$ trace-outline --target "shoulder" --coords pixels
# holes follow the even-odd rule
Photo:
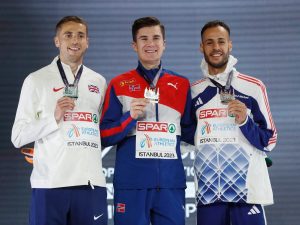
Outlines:
[[[240,73],[237,73],[237,76],[236,76],[239,81],[242,82],[248,83],[250,85],[261,86],[265,86],[263,82],[259,79],[252,76],[251,76],[244,74]]]
[[[198,86],[203,85],[205,83],[206,83],[207,78],[206,80],[206,78],[202,78],[202,79],[196,81],[192,83],[191,84],[191,88],[193,88],[194,86],[194,88]]]
[[[201,92],[206,89],[209,85],[208,79],[207,78],[203,78],[201,79],[196,81],[191,84],[191,89],[192,93],[197,93]]]
[[[42,83],[46,82],[54,76],[52,75],[58,72],[54,69],[52,64],[50,64],[37,70],[31,73],[26,77],[25,81],[35,83]]]
[[[179,78],[183,79],[184,80],[189,80],[186,78],[187,77],[171,70],[165,69],[163,69],[164,74],[165,74]]]
[[[138,75],[137,71],[134,69],[135,70],[131,70],[118,75],[113,78],[110,82],[111,85],[118,85],[122,86],[130,84],[135,83],[138,78],[139,78]]]
[[[190,87],[190,83],[187,77],[171,70],[165,69],[163,69],[164,74],[163,76],[171,80],[175,80],[181,83],[182,84],[188,85],[188,87]]]
[[[239,86],[242,86],[246,88],[249,87],[256,89],[265,89],[265,85],[264,84],[261,80],[256,78],[252,76],[246,75],[238,72],[236,75],[237,81],[239,82]]]
[[[106,84],[106,80],[104,76],[99,73],[98,73],[91,69],[85,66],[84,67],[84,73],[88,76],[94,80],[98,80],[99,82],[104,83]]]

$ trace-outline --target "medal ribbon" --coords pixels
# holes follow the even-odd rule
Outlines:
[[[232,80],[233,74],[233,70],[229,73],[226,84],[227,85],[223,86],[221,84],[210,78],[209,78],[212,83],[220,89],[218,90],[223,90],[228,93],[229,93]]]
[[[151,88],[153,89],[155,88],[159,78],[162,71],[162,66],[161,65],[153,80],[152,82],[144,72],[141,68],[141,70],[138,70],[143,74],[141,74],[145,80],[149,83]]]
[[[59,58],[57,61],[57,65],[62,79],[66,87],[70,86],[69,85],[69,83],[67,79],[61,62]],[[83,65],[82,64],[75,77],[75,78],[74,82],[72,86],[77,87],[78,83],[82,73],[83,69]]]

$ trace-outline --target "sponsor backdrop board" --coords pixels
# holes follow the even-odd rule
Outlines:
[[[278,145],[270,155],[274,164],[269,170],[274,191],[275,205],[265,208],[270,225],[298,225],[300,220],[299,207],[300,172],[299,153],[300,140],[299,127],[300,95],[299,56],[300,44],[299,40],[300,32],[300,2],[296,0],[270,0],[262,1],[258,0],[248,1],[237,0],[223,1],[219,0],[211,1],[198,0],[182,1],[173,0],[153,1],[118,0],[110,1],[57,1],[12,0],[0,2],[0,42],[1,46],[0,57],[0,161],[0,225],[20,225],[27,224],[30,198],[30,179],[31,165],[25,161],[19,150],[14,148],[10,141],[10,133],[23,80],[28,74],[50,63],[57,53],[53,43],[54,27],[57,21],[65,15],[75,14],[84,17],[89,24],[90,45],[85,60],[86,65],[105,76],[108,81],[118,74],[136,67],[137,61],[136,56],[131,47],[131,24],[134,19],[143,16],[154,15],[161,19],[166,26],[167,47],[163,60],[164,66],[186,76],[193,82],[201,77],[199,66],[202,56],[199,51],[200,29],[206,21],[213,19],[223,19],[232,27],[233,53],[239,60],[237,67],[242,73],[254,76],[262,80],[267,85],[271,109],[278,131]],[[194,188],[192,163],[194,156],[192,152],[183,156],[187,178],[186,201],[186,224],[195,224]],[[109,225],[113,224],[111,219],[113,210],[112,203],[113,189],[112,185],[115,151],[111,149],[105,149],[103,153],[104,172],[108,183],[108,199]]]

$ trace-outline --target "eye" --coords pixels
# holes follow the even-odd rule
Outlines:
[[[227,42],[223,39],[222,39],[217,42],[220,44],[225,44]]]

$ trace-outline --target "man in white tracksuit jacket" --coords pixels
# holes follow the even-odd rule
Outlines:
[[[196,82],[192,86],[192,102],[197,123],[197,128],[195,136],[196,156],[194,163],[195,175],[197,210],[197,225],[266,225],[265,217],[262,205],[273,204],[273,195],[265,161],[266,153],[271,151],[275,147],[277,139],[277,132],[272,118],[265,86],[260,80],[240,73],[234,67],[237,61],[230,53],[232,46],[229,27],[223,21],[210,21],[202,28],[201,35],[202,40],[200,48],[204,55],[201,68],[205,78]]]
[[[96,224],[107,225],[106,183],[102,170],[101,147],[99,125],[99,116],[101,112],[106,86],[106,81],[101,75],[82,65],[84,54],[88,46],[88,30],[86,22],[77,16],[68,16],[61,19],[56,26],[55,46],[59,48],[59,56],[54,58],[51,64],[31,74],[25,79],[22,89],[11,138],[14,145],[18,148],[29,143],[34,142],[33,170],[31,175],[32,197],[30,216],[30,225],[82,224],[89,225]]]

